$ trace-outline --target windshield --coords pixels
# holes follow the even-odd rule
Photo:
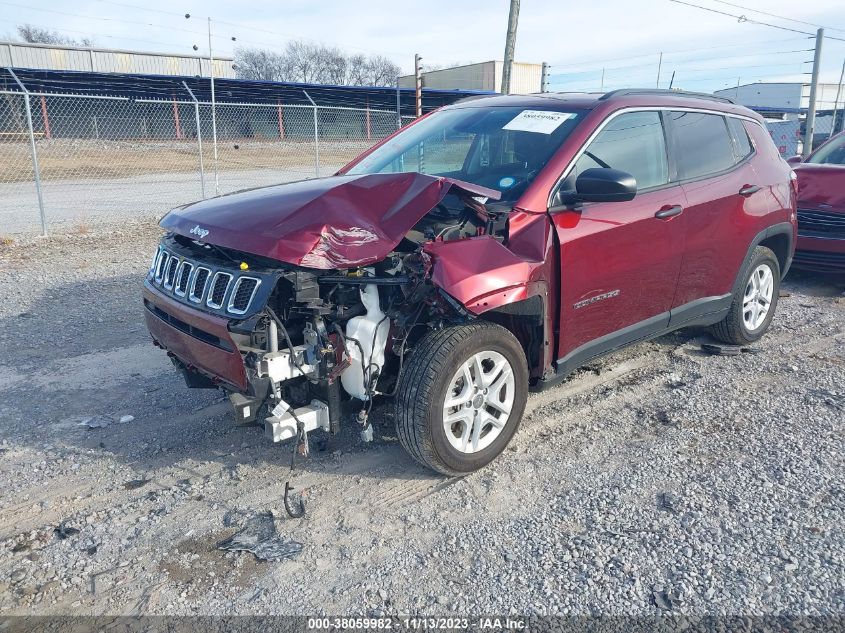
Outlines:
[[[367,156],[346,173],[353,174],[390,173],[417,171],[425,174],[455,178],[500,191],[504,200],[513,202],[536,176],[575,127],[582,117],[582,112],[506,107],[466,107],[438,111],[402,132]]]
[[[807,162],[813,164],[845,165],[845,135],[842,135],[823,146],[808,159]]]

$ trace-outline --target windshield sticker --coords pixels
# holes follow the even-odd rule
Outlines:
[[[498,183],[499,187],[507,189],[514,185],[516,181],[513,177],[508,176],[500,179]]]
[[[504,126],[503,129],[507,130],[532,132],[546,134],[550,134],[556,130],[562,123],[576,116],[576,113],[569,113],[549,111],[525,110],[518,115]]]

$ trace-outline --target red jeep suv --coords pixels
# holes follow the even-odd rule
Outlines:
[[[802,162],[801,157],[789,158],[798,178],[798,238],[794,264],[798,268],[822,272],[845,273],[845,131],[831,138],[815,150]]]
[[[780,157],[759,115],[727,100],[705,95],[656,90],[626,90],[602,94],[548,94],[471,99],[439,110],[398,131],[330,177],[243,191],[179,207],[160,222],[165,231],[143,289],[146,322],[156,344],[166,349],[190,387],[219,387],[229,392],[237,423],[261,422],[272,441],[296,438],[298,450],[307,451],[309,431],[337,432],[345,411],[354,406],[364,439],[373,436],[368,415],[375,397],[394,397],[397,439],[416,460],[444,474],[463,474],[482,467],[503,451],[520,423],[529,390],[551,387],[588,360],[685,326],[711,326],[715,337],[738,346],[754,342],[767,330],[776,310],[780,281],[791,263],[796,237],[796,193],[790,167]]]

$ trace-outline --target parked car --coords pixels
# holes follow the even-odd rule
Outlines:
[[[797,249],[794,262],[796,267],[813,271],[845,273],[845,131],[833,137],[812,152],[803,163],[800,156],[789,159],[797,175],[798,183],[798,236]]]
[[[528,392],[554,386],[581,364],[619,348],[687,326],[710,326],[721,341],[744,346],[761,338],[774,316],[781,279],[791,264],[795,240],[795,190],[790,168],[779,155],[759,115],[716,97],[657,90],[623,90],[605,94],[504,96],[467,100],[423,117],[359,156],[334,176],[223,195],[175,209],[160,222],[167,232],[154,256],[143,292],[146,322],[155,343],[166,350],[191,387],[219,387],[229,392],[239,423],[262,422],[273,441],[295,438],[304,452],[309,431],[338,431],[343,409],[354,403],[364,436],[372,433],[368,416],[374,397],[395,397],[395,427],[400,442],[414,459],[441,473],[456,475],[480,469],[501,453],[519,427]]]

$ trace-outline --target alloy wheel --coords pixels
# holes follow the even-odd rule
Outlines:
[[[755,268],[750,277],[743,298],[743,321],[748,331],[753,331],[759,328],[765,320],[771,307],[774,284],[774,279],[771,267],[767,264],[761,264]]]
[[[453,448],[465,454],[475,453],[489,446],[502,432],[509,420],[515,397],[515,381],[511,363],[501,354],[492,350],[478,352],[463,363],[450,382],[443,408],[443,424],[447,439]]]

